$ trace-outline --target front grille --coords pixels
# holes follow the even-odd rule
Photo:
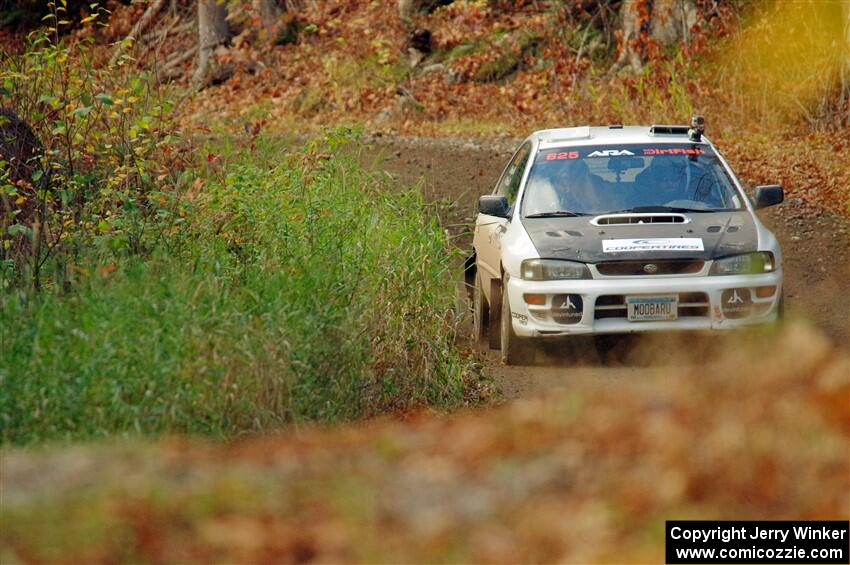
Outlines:
[[[706,293],[698,292],[684,292],[678,294],[678,318],[695,317],[709,317],[709,300]],[[628,317],[625,295],[602,295],[597,298],[594,311],[594,318],[598,320],[602,319],[619,318],[623,319]]]
[[[695,274],[703,269],[704,261],[691,259],[647,261],[617,261],[598,263],[596,267],[600,274],[607,276],[639,276]],[[647,268],[648,265],[654,265],[655,269],[651,267]]]

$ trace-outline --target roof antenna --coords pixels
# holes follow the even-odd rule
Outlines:
[[[702,135],[705,129],[704,124],[704,116],[694,115],[691,120],[691,127],[688,132],[689,138],[691,141],[698,142],[702,141]]]

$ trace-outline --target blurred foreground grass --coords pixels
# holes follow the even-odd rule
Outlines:
[[[850,377],[847,352],[833,349],[825,338],[804,325],[791,325],[778,334],[749,343],[740,335],[710,347],[726,352],[709,364],[677,363],[658,368],[654,376],[603,387],[580,385],[542,398],[517,401],[493,410],[444,416],[422,413],[400,420],[384,419],[342,428],[317,428],[223,444],[177,437],[152,443],[114,443],[3,451],[0,557],[1,562],[284,562],[309,561],[586,562],[663,561],[663,525],[666,519],[786,519],[847,518],[850,501],[850,464],[848,452]]]

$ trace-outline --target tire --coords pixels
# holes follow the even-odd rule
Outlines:
[[[764,327],[774,332],[781,330],[785,324],[785,306],[784,293],[780,294],[779,301],[777,307],[776,314],[776,318],[771,322]]]
[[[483,290],[480,272],[476,272],[474,283],[472,300],[473,304],[472,337],[473,344],[476,346],[482,345],[487,333],[487,323],[489,315],[489,308]]]
[[[526,340],[516,335],[512,326],[512,316],[507,289],[507,280],[504,280],[501,286],[502,290],[501,295],[501,313],[499,322],[500,346],[500,355],[502,362],[506,365],[516,365],[527,364],[529,360],[530,347]],[[491,325],[491,332],[496,328]]]
[[[502,281],[493,277],[490,281],[490,293],[488,323],[488,345],[490,349],[497,350],[501,350],[501,331],[500,327],[501,321],[502,293]]]

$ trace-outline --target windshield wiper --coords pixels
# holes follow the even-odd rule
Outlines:
[[[660,206],[639,206],[627,209],[615,211],[616,212],[609,212],[610,214],[623,213],[646,213],[665,212],[688,213],[708,213],[718,211],[711,209],[697,209],[682,207],[675,207],[659,205]]]
[[[583,216],[587,215],[587,214],[566,210],[557,210],[559,211],[543,212],[531,214],[526,215],[525,218],[539,218],[562,217],[576,217]]]

